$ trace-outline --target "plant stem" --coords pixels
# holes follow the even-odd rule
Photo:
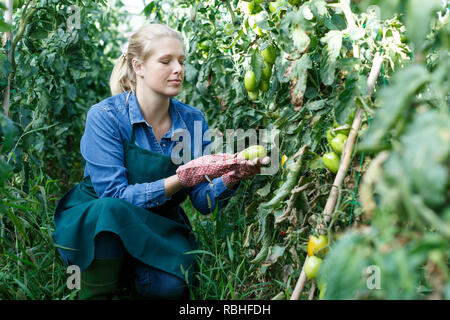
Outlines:
[[[231,16],[232,22],[234,24],[236,20],[234,12],[229,1],[225,1],[226,6]]]

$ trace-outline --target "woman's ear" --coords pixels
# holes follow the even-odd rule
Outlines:
[[[134,58],[133,57],[132,62],[131,60],[133,69],[137,76],[142,77],[143,77],[143,66],[141,62],[138,59]]]

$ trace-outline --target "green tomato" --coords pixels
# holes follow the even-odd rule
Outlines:
[[[240,158],[244,158],[247,160],[251,161],[257,158],[263,159],[262,158],[266,157],[267,153],[265,148],[263,146],[259,145],[254,145],[242,151],[239,156]]]
[[[262,55],[265,61],[272,65],[273,65],[276,59],[277,53],[277,52],[274,46],[270,45],[268,45],[265,49],[261,51],[261,55]]]
[[[253,91],[257,89],[258,85],[255,74],[253,71],[254,70],[249,70],[245,73],[244,80],[244,84],[247,91]]]
[[[228,35],[232,35],[234,31],[234,27],[232,23],[228,23],[226,24],[225,24],[224,28],[224,32]]]
[[[347,140],[347,136],[340,133],[338,133],[332,140],[330,144],[332,148],[336,153],[341,154],[344,149],[345,144]]]
[[[335,136],[336,135],[332,129],[330,129],[326,131],[326,135],[327,141],[330,145],[331,143],[331,142]]]
[[[255,91],[248,91],[249,98],[253,101],[257,100],[259,97],[259,91],[257,90]]]
[[[272,74],[272,65],[267,62],[268,61],[264,61],[264,65],[262,69],[261,70],[261,76],[264,80],[265,79],[269,80]]]
[[[259,86],[259,89],[264,92],[268,91],[270,87],[270,83],[269,80],[265,79],[261,79]]]
[[[198,47],[205,51],[209,51],[210,45],[210,40],[205,40],[203,41],[198,44],[200,46]]]
[[[309,257],[308,257],[304,266],[304,270],[307,278],[310,280],[315,279],[320,269],[321,264],[323,260],[315,256],[311,256]]]
[[[338,155],[334,152],[329,152],[323,155],[323,161],[325,165],[331,172],[335,173],[338,171],[340,163],[340,159]]]

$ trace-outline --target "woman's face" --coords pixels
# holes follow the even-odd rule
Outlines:
[[[137,75],[143,83],[145,87],[158,94],[170,97],[178,95],[182,88],[182,84],[184,77],[184,63],[185,57],[182,43],[178,39],[171,37],[167,37],[156,40],[153,44],[153,54],[142,64],[135,64],[135,70]]]

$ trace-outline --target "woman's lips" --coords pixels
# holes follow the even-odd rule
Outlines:
[[[169,80],[169,83],[178,84],[178,85],[182,83],[182,81],[180,80]]]

